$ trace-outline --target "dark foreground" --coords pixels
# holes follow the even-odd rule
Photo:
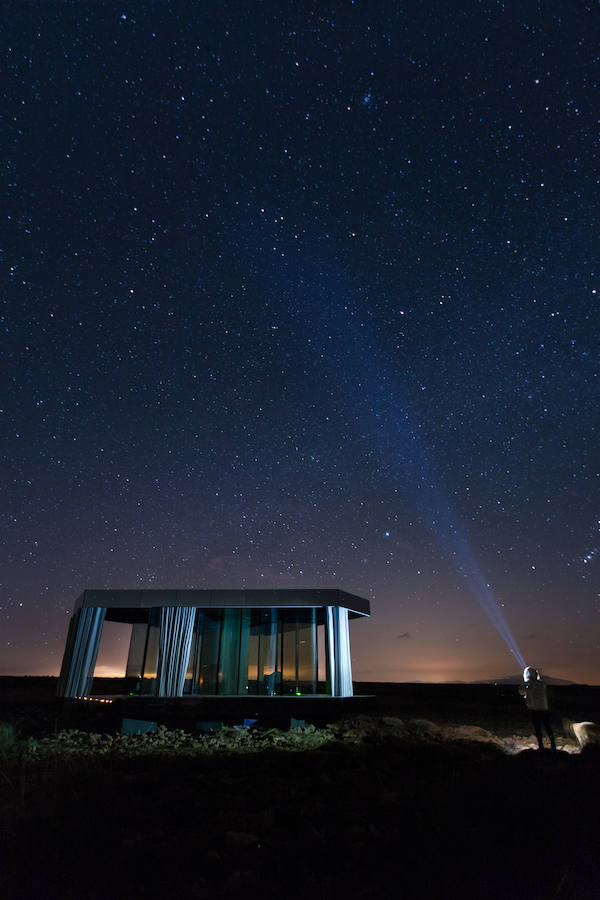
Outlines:
[[[33,760],[18,752],[0,758],[0,853],[1,893],[4,898],[41,898],[45,900],[255,897],[284,898],[488,898],[492,900],[582,900],[600,897],[597,854],[600,847],[600,757],[592,746],[578,754],[525,752],[510,756],[494,743],[432,739],[408,740],[382,722],[358,742],[335,741],[305,752],[270,751],[222,756],[139,755],[71,756],[58,754]],[[389,696],[388,713],[401,714]],[[467,724],[489,725],[470,716]]]

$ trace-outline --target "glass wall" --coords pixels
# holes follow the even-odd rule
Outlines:
[[[218,690],[219,670],[219,656],[223,610],[198,609],[190,659],[192,676],[188,691],[195,694],[216,694]]]
[[[253,609],[198,610],[186,691],[195,694],[244,695],[261,695],[265,696],[309,694],[318,692],[317,609],[303,609],[259,608]],[[319,687],[324,690],[324,683]]]
[[[316,609],[291,609],[289,610],[280,610],[281,616],[278,638],[278,655],[281,678],[280,688],[276,693],[287,694],[317,694],[317,652]]]
[[[137,620],[132,626],[132,631],[126,670],[126,687],[128,693],[143,694],[154,694],[156,682],[160,633],[160,608],[154,608],[146,611],[135,612]]]
[[[221,637],[218,678],[218,694],[223,695],[242,695],[248,693],[248,662],[251,613],[251,609],[225,609],[222,614]]]
[[[320,608],[256,608],[205,609],[198,608],[184,690],[186,694],[223,695],[300,695],[324,692],[323,652],[324,610]],[[148,621],[134,624],[127,668],[128,682],[137,693],[155,693],[159,638],[160,609],[150,609],[148,613]]]
[[[277,655],[278,633],[278,609],[253,609],[251,618],[248,660],[248,694],[274,696],[281,684],[281,673],[278,669]]]

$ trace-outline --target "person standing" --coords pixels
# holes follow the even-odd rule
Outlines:
[[[523,683],[519,688],[519,693],[525,700],[526,706],[530,713],[540,751],[544,750],[542,730],[543,725],[549,738],[552,750],[556,750],[555,738],[550,720],[546,684],[541,678],[539,672],[533,667],[529,666],[524,669],[523,678]]]

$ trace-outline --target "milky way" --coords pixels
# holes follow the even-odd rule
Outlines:
[[[74,600],[85,587],[337,587],[369,598],[373,618],[352,625],[354,677],[372,680],[446,680],[502,677],[516,668],[511,654],[476,602],[482,592],[496,601],[527,661],[558,677],[600,681],[598,562],[598,139],[600,10],[593,4],[552,0],[541,4],[468,2],[450,15],[447,4],[338,2],[322,4],[268,3],[8,4],[2,101],[3,129],[2,556],[0,672],[56,673]],[[127,637],[113,632],[102,649],[105,670],[118,669]]]

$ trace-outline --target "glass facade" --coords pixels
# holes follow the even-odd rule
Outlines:
[[[160,608],[154,608],[143,612],[142,621],[136,621],[132,627],[132,634],[126,671],[126,686],[128,693],[137,693],[147,695],[153,695],[156,691],[156,687],[160,633]]]
[[[261,695],[265,696],[314,694],[325,691],[325,673],[319,670],[319,658],[323,669],[324,612],[322,608],[228,608],[224,609],[196,608],[194,630],[184,689],[184,694],[215,695]],[[147,621],[134,624],[127,668],[128,692],[156,694],[160,620],[160,609],[149,609],[146,615]]]

